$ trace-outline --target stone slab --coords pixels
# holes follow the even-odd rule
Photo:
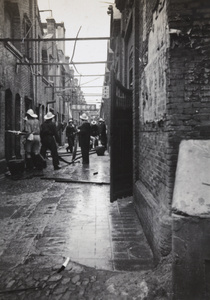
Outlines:
[[[178,159],[175,182],[174,192],[173,196],[172,209],[174,213],[179,213],[188,215],[193,216],[205,217],[210,216],[210,140],[183,140],[180,145]]]

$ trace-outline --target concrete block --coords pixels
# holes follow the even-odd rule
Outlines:
[[[187,141],[182,141],[180,145],[174,190],[173,199],[172,209],[175,213],[177,211],[192,216],[197,216],[202,217],[210,216],[210,140],[189,140]]]
[[[210,209],[210,140],[190,140],[186,141],[182,141],[180,145],[174,190],[172,208],[173,213],[172,240],[172,245],[173,261],[172,265],[173,287],[173,299],[178,300],[184,299],[199,300],[210,299]]]

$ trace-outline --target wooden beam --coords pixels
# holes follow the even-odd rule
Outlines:
[[[102,93],[83,93],[84,96],[102,96]]]
[[[48,66],[55,65],[55,66],[62,65],[60,66],[64,65],[68,65],[83,64],[105,64],[110,62],[108,61],[94,61],[90,62],[78,62],[62,63],[59,62],[55,63],[38,63],[24,62],[18,63],[17,61],[17,65],[44,65],[42,66],[47,65],[45,66],[50,65]]]
[[[110,40],[110,37],[85,37],[83,38],[21,38],[23,39],[17,38],[0,38],[0,42],[34,42],[41,42],[56,41],[54,42],[63,41],[84,41],[89,40],[87,41],[96,40]]]
[[[100,88],[104,86],[87,86],[79,85],[81,86],[77,86],[80,88]],[[76,89],[78,87],[68,87],[66,86],[67,87],[59,86],[53,86],[54,88],[67,89]]]
[[[80,88],[102,88],[104,86],[86,86],[80,85]]]
[[[82,75],[74,75],[74,77],[94,77],[105,76],[105,74],[94,74],[96,75],[92,74],[90,75],[86,75],[80,74]]]
[[[105,76],[105,74],[94,74],[96,75],[92,74],[86,75],[80,74],[82,75],[75,75],[71,76],[72,78],[77,77],[94,77]],[[66,73],[66,75],[48,75],[48,77],[69,77],[70,74]],[[44,76],[40,74],[39,74],[34,75],[37,76]]]

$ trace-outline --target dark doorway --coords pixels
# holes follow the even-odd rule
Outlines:
[[[12,97],[12,93],[10,89],[7,89],[5,93],[5,157],[7,161],[11,159],[12,159],[13,154],[14,150],[14,138],[13,134],[9,133],[8,130],[12,130],[13,128],[13,121],[12,123],[13,118],[12,111],[13,113]]]
[[[110,197],[112,202],[120,198],[132,195],[133,170],[132,145],[133,140],[132,127],[132,91],[124,87],[119,81],[115,79],[115,75],[112,71],[111,78],[111,120],[110,124],[111,152],[111,173],[110,171],[111,182]]]
[[[25,112],[28,112],[26,111],[32,108],[32,100],[27,97],[25,97]]]
[[[15,129],[16,131],[20,131],[21,127],[20,125],[21,119],[21,114],[20,99],[20,95],[18,94],[16,94],[15,101]],[[15,154],[16,158],[21,158],[21,147],[20,136],[15,136]]]

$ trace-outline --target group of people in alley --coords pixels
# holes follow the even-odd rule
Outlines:
[[[82,159],[82,163],[85,164],[89,164],[89,152],[91,148],[96,148],[96,147],[100,141],[100,144],[106,148],[107,144],[107,139],[106,126],[104,120],[100,118],[98,123],[94,120],[91,121],[91,124],[88,120],[88,117],[84,112],[80,117],[82,124],[76,128],[73,123],[72,119],[69,120],[69,124],[66,129],[66,135],[68,139],[68,146],[65,150],[72,152],[74,143],[75,136],[78,132],[79,138],[79,144],[81,148]]]
[[[31,108],[26,113],[24,130],[25,136],[25,154],[26,170],[29,171],[35,169],[41,170],[46,167],[46,157],[48,149],[51,153],[54,170],[59,170],[60,168],[59,164],[58,145],[61,143],[55,121],[55,116],[50,110],[44,117],[44,121],[41,126],[37,116]],[[93,119],[90,123],[88,117],[84,112],[80,117],[82,124],[77,127],[73,124],[73,119],[70,119],[67,127],[66,128],[66,136],[68,140],[68,145],[65,151],[73,153],[74,144],[78,142],[74,140],[78,135],[79,141],[79,145],[81,149],[82,159],[82,164],[89,164],[89,152],[91,148],[95,148],[99,143],[106,148],[107,142],[106,126],[104,121],[101,117],[98,123]]]
[[[44,122],[41,126],[37,116],[31,108],[26,113],[25,122],[25,126],[24,130],[25,134],[25,150],[26,170],[30,171],[35,168],[39,170],[46,166],[45,162],[47,150],[50,150],[52,156],[52,160],[55,171],[60,169],[59,163],[59,159],[57,149],[57,144],[60,143],[60,139],[58,133],[55,122],[53,120],[55,116],[52,112],[48,112],[44,117]]]

